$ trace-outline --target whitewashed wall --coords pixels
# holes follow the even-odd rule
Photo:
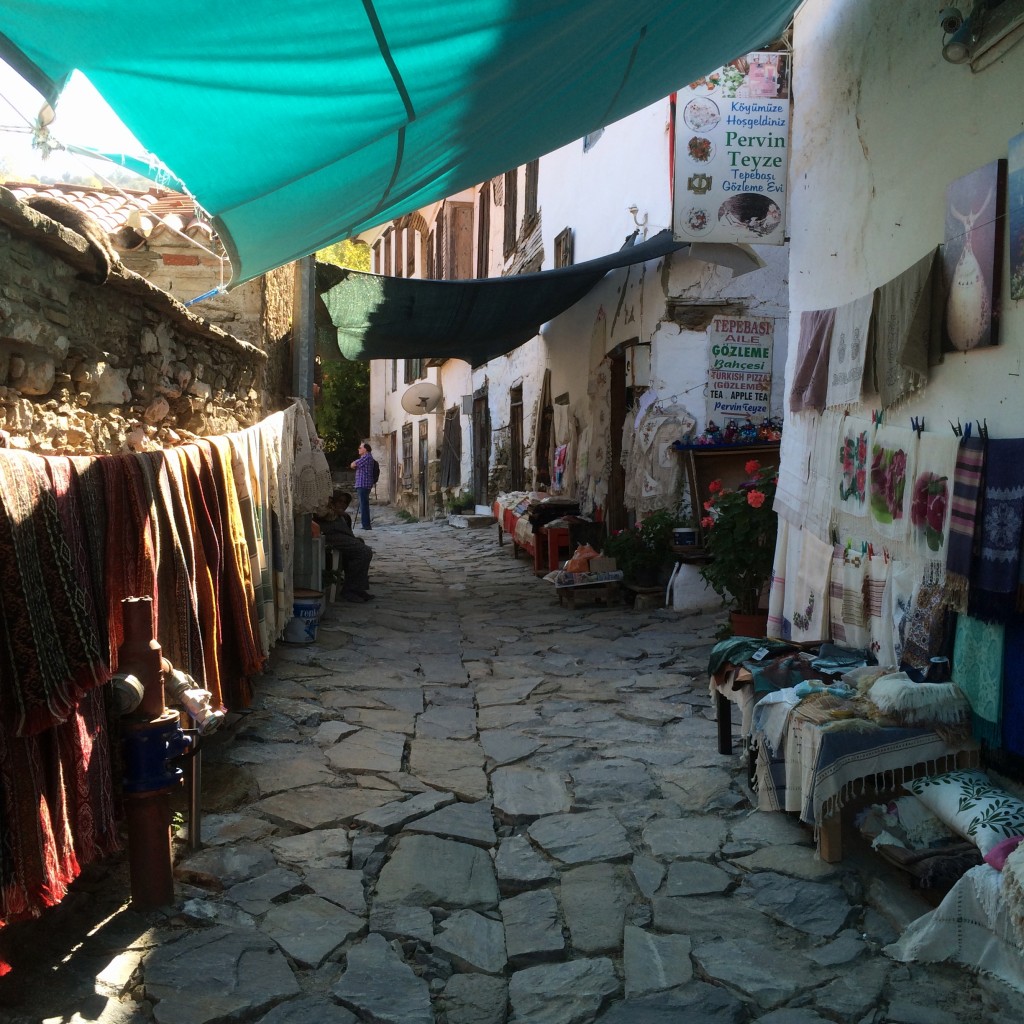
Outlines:
[[[791,351],[795,353],[800,310],[840,305],[886,283],[943,240],[946,185],[1007,153],[1007,140],[1024,130],[1020,95],[1024,72],[1024,42],[982,73],[943,61],[936,3],[923,0],[894,4],[887,0],[808,0],[796,16],[793,138],[791,176]],[[949,429],[946,420],[987,418],[991,436],[1024,436],[1024,415],[1021,352],[1024,341],[1024,309],[1008,299],[1009,261],[1004,258],[1001,342],[998,346],[965,354],[947,354],[943,364],[933,369],[929,386],[899,411],[898,425],[909,425],[909,416],[924,415],[927,429]]]

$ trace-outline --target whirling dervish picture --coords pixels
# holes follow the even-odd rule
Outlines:
[[[943,322],[944,350],[965,352],[997,344],[998,336],[1003,224],[1006,200],[1006,160],[997,160],[953,182],[948,186],[943,257],[946,296]]]

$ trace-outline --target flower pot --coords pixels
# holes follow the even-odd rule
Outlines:
[[[761,611],[751,614],[741,613],[733,610],[730,614],[730,622],[734,635],[759,638],[766,636],[768,615],[767,611]]]

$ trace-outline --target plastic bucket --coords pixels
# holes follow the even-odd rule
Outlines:
[[[319,591],[297,589],[294,593],[293,616],[286,627],[282,638],[285,643],[306,644],[315,642],[317,634],[322,605],[323,593]]]

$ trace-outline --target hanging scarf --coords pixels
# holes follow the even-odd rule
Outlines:
[[[974,738],[998,748],[1000,737],[1004,627],[1000,624],[985,623],[962,613],[957,622],[952,669],[953,681],[957,683],[971,704]]]
[[[869,420],[853,417],[845,417],[841,429],[838,456],[838,482],[835,492],[834,508],[837,514],[844,514],[859,518],[864,517],[867,513],[869,454],[871,450],[873,428]]]
[[[836,484],[837,453],[840,433],[846,414],[831,411],[823,413],[815,438],[815,444],[811,459],[803,520],[803,527],[820,537],[829,535],[832,524],[833,494]]]
[[[948,605],[961,612],[966,612],[969,584],[971,575],[975,533],[978,524],[985,460],[985,444],[982,438],[963,437],[960,441],[955,469],[946,568],[945,600]]]
[[[796,356],[795,370],[789,400],[791,413],[810,410],[821,411],[825,405],[828,384],[830,345],[836,313],[835,309],[803,311],[800,320],[800,333]]]
[[[936,248],[897,277],[876,290],[872,326],[872,346],[874,382],[883,409],[897,405],[928,382],[930,364],[938,361],[940,316],[936,313],[943,305],[934,302],[937,281],[941,278]]]
[[[1005,628],[1004,667],[1002,698],[1002,748],[1019,757],[1024,757],[1024,622],[1007,623]]]
[[[791,639],[800,642],[820,641],[827,638],[826,631],[827,611],[829,599],[829,582],[833,550],[831,545],[824,542],[805,529],[800,536],[800,551],[796,580],[790,584],[795,593],[793,609],[789,618],[792,624]]]
[[[1005,622],[1016,613],[1016,595],[1018,584],[1022,527],[1024,523],[1024,439],[993,439],[988,442],[985,478],[981,506],[979,551],[969,594],[969,611],[972,616],[991,622]]]
[[[949,540],[949,527],[952,508],[952,491],[958,451],[957,437],[924,432],[919,438],[916,465],[913,477],[910,516],[910,533],[914,555],[927,565],[935,564],[928,572],[929,578],[936,582],[944,576]]]
[[[883,539],[901,541],[908,535],[912,489],[910,482],[913,477],[916,458],[917,435],[910,429],[878,425],[871,446],[871,463],[868,480],[870,517],[875,530]]]
[[[830,350],[826,408],[842,408],[859,403],[861,397],[873,299],[873,295],[869,294],[844,305],[836,310]]]
[[[64,532],[64,521],[42,457],[0,449],[0,680],[0,727],[19,737],[36,733],[66,719],[82,695],[108,678],[106,662],[91,604],[84,557],[76,561]],[[59,496],[62,503],[74,504],[74,493],[69,489]],[[66,513],[81,518],[78,506]]]

